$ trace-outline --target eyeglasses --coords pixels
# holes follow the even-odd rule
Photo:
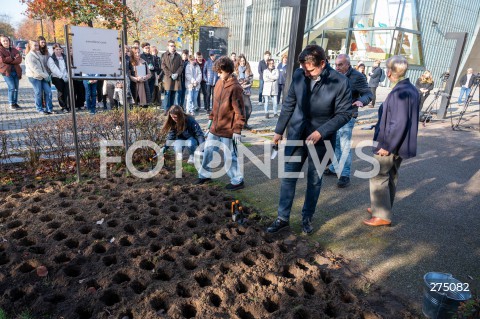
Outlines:
[[[175,45],[167,45],[170,47],[175,47]]]

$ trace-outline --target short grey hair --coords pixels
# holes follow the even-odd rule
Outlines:
[[[336,59],[341,58],[345,58],[345,59],[348,64],[348,65],[352,65],[351,64],[350,56],[347,54],[341,54],[337,55]]]
[[[408,62],[406,58],[402,56],[398,55],[397,55],[390,57],[386,62],[386,67],[391,71],[393,76],[397,78],[401,78],[401,77],[405,76],[406,72],[408,68]]]

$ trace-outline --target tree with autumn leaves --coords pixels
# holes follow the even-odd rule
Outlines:
[[[192,52],[196,51],[195,50],[194,42],[198,39],[201,26],[223,26],[219,10],[220,0],[157,0],[155,5],[156,15],[151,25],[159,36],[167,37],[171,37],[180,33],[187,37],[190,41]]]
[[[64,19],[75,25],[80,25],[85,24],[93,28],[94,21],[107,28],[122,29],[124,15],[125,16],[127,24],[134,20],[133,12],[128,7],[123,5],[122,0],[19,0],[27,5],[27,9],[26,13],[29,18],[50,20],[53,24],[60,19]]]

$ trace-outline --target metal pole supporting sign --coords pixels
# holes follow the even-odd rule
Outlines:
[[[81,39],[73,38],[75,34],[69,32],[71,26],[65,25],[64,29],[66,41],[68,58],[67,63],[69,78],[70,100],[72,115],[74,137],[77,177],[77,182],[81,181],[80,164],[80,153],[78,143],[78,135],[76,115],[76,111],[74,103],[75,99],[73,80],[116,80],[124,82],[123,89],[123,97],[125,137],[125,152],[128,150],[129,144],[128,108],[127,93],[126,65],[124,49],[125,43],[125,34],[122,30],[120,39],[118,36],[118,30],[110,30],[81,27],[72,27],[82,36]],[[81,42],[78,46],[81,46],[82,51],[78,51],[80,55],[84,54],[88,54],[88,45],[104,45],[105,51],[98,53],[99,50],[95,50],[97,55],[98,60],[94,59],[93,60],[77,58],[77,60],[73,59],[73,52],[77,52],[74,47],[76,39]],[[121,43],[121,67],[119,68],[119,60],[113,57],[118,56],[118,39]],[[93,75],[82,76],[82,73],[91,74],[108,74],[104,76],[91,76]],[[80,68],[73,63],[78,60],[81,65]],[[70,41],[69,36],[72,36],[72,46],[70,46]],[[114,39],[112,36],[113,31],[117,32]],[[105,60],[105,57],[111,57],[111,60]],[[76,69],[79,75],[75,75],[74,69]],[[118,71],[122,72],[121,76],[118,75]]]

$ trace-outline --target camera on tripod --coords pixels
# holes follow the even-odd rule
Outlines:
[[[480,73],[476,73],[478,74],[473,75],[473,85],[477,85],[476,86],[480,85]]]

